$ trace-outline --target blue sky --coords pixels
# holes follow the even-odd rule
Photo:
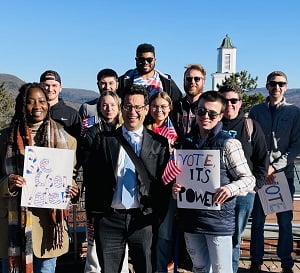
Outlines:
[[[282,70],[287,74],[290,88],[300,88],[300,0],[277,1],[263,0],[241,1],[233,0],[192,0],[188,1],[176,0],[127,1],[99,0],[54,0],[50,1],[38,0],[6,0],[1,2],[0,31],[1,38],[0,47],[0,73],[14,74],[26,82],[38,81],[41,73],[48,69],[53,69],[61,74],[63,87],[79,88],[96,90],[96,74],[100,69],[108,67],[115,69],[120,76],[130,68],[135,67],[135,50],[138,44],[146,42],[151,43],[156,47],[157,69],[171,75],[181,89],[184,67],[188,63],[200,63],[207,69],[207,77],[205,90],[211,89],[211,75],[217,68],[217,50],[227,33],[237,50],[237,71],[246,70],[253,76],[259,76],[258,87],[263,87],[268,73],[274,70]]]

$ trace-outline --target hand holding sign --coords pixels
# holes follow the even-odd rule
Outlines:
[[[179,208],[201,209],[220,210],[220,206],[215,201],[214,197],[215,193],[220,187],[220,154],[219,150],[175,150],[175,157],[176,165],[183,171],[176,177],[176,182],[173,186],[173,195],[178,197],[177,202]],[[220,194],[215,198],[221,204],[228,194],[225,189],[220,189]]]

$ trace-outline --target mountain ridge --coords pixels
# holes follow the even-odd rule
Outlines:
[[[99,97],[99,93],[92,90],[75,88],[63,88],[60,97],[69,105],[74,108],[78,110],[81,104],[87,101],[89,101]],[[15,98],[21,85],[27,83],[21,79],[16,76],[9,74],[0,73],[0,84],[4,83],[5,88],[12,97]],[[294,88],[292,89],[288,89],[285,95],[288,102],[292,103],[300,108],[300,95],[299,97],[300,88]],[[261,93],[265,96],[267,96],[268,92],[266,88],[255,88],[257,89],[247,92],[247,94]]]

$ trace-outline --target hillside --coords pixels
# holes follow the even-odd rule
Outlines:
[[[61,96],[67,104],[71,106],[77,110],[83,102],[87,101],[92,100],[98,97],[99,95],[98,93],[90,90],[73,88],[63,88],[62,93],[61,91]],[[20,86],[26,82],[13,75],[7,74],[0,74],[0,83],[4,82],[6,90],[14,97],[15,97],[17,93]],[[300,89],[298,88],[296,89],[288,89],[286,95],[287,101],[292,103],[300,108]],[[249,92],[249,94],[258,93],[262,93],[265,97],[268,93],[266,88],[258,88],[255,90]]]
[[[93,91],[84,89],[70,88],[63,88],[61,94],[61,98],[63,98],[66,103],[67,104],[76,109],[79,109],[80,106],[83,102],[95,99],[99,96],[99,94]],[[9,94],[14,98],[17,94],[19,88],[26,82],[13,75],[7,74],[1,74],[0,72],[0,83],[4,83],[4,85]]]

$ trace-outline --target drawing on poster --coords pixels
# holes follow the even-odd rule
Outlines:
[[[24,176],[26,183],[22,190],[21,205],[29,207],[48,208],[67,209],[69,205],[70,197],[68,193],[68,189],[72,182],[74,150],[39,147],[35,146],[27,146],[25,150],[23,178]]]
[[[259,196],[265,215],[282,212],[284,211],[293,210],[293,203],[291,195],[286,177],[284,172],[274,173],[274,184],[265,185],[260,189],[258,191]]]
[[[220,210],[220,205],[213,203],[213,195],[220,186],[220,154],[219,150],[175,150],[175,159],[176,165],[183,171],[176,177],[176,181],[183,185],[182,189],[177,198],[177,204],[179,208],[201,209]]]

